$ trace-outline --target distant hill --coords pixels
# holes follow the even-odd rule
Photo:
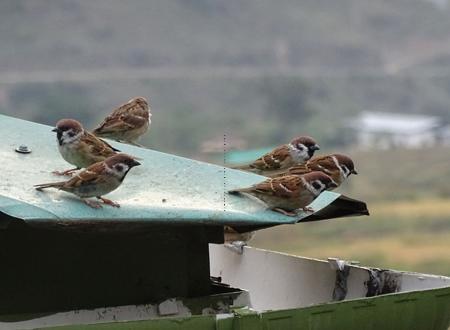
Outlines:
[[[146,145],[165,151],[199,157],[200,146],[207,140],[221,139],[224,133],[247,141],[250,149],[280,144],[299,134],[312,134],[324,145],[332,147],[351,143],[354,137],[347,128],[350,119],[362,110],[394,112],[438,114],[450,123],[450,8],[425,0],[305,0],[301,1],[285,0],[226,0],[93,0],[89,1],[59,0],[2,0],[0,6],[0,112],[53,125],[60,117],[74,117],[91,128],[114,107],[137,95],[149,97],[154,114],[151,131],[143,141]]]
[[[214,1],[206,0],[134,0],[130,1],[108,0],[78,1],[68,0],[2,0],[0,4],[0,71],[18,70],[73,69],[116,67],[139,68],[169,66],[249,66],[266,67],[287,65],[325,70],[370,68],[395,70],[406,62],[410,65],[412,53],[421,51],[421,61],[433,59],[433,48],[438,49],[436,56],[449,53],[449,49],[441,48],[449,40],[450,20],[450,9],[434,5],[431,1],[415,0],[372,1],[368,0],[307,0],[303,1],[281,0]]]

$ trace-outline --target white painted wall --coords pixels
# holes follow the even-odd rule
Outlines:
[[[336,273],[327,261],[289,255],[281,253],[248,247],[244,247],[244,251],[242,255],[236,253],[222,245],[210,244],[210,256],[211,276],[222,276],[222,282],[249,291],[252,307],[258,311],[283,309],[303,307],[331,301],[335,283]],[[419,290],[450,286],[450,277],[411,273],[399,272],[402,285],[399,292]],[[348,280],[348,291],[346,299],[364,298],[367,291],[365,283],[369,278],[368,268],[352,266]]]

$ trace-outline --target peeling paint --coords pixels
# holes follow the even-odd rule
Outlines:
[[[369,269],[368,272],[369,276],[369,280],[365,282],[367,289],[366,297],[370,297],[380,295],[392,293],[399,292],[401,288],[401,279],[402,273],[388,270],[373,269]]]
[[[336,277],[335,286],[333,292],[333,301],[340,301],[345,299],[347,294],[348,289],[347,288],[347,280],[350,274],[351,267],[346,264],[344,264],[343,269],[340,269],[336,270]]]

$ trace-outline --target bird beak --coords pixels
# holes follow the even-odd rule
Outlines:
[[[358,172],[357,171],[353,169],[351,172],[352,174],[357,175],[358,175]]]
[[[135,160],[133,160],[132,164],[133,168],[134,166],[138,166],[142,164],[141,163]]]
[[[338,186],[338,185],[335,181],[331,181],[330,186],[332,188],[337,188]]]
[[[55,127],[55,128],[50,131],[54,132],[59,132],[59,129]]]
[[[320,150],[320,146],[316,144],[317,145],[312,146],[311,149],[312,150],[316,151],[314,150]]]

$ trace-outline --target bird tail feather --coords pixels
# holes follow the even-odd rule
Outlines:
[[[244,170],[248,171],[252,169],[253,168],[249,165],[248,164],[244,165],[238,165],[229,167],[232,169],[243,170]]]
[[[244,193],[250,193],[254,190],[253,189],[252,187],[247,187],[249,188],[244,188],[232,190],[228,191],[229,194],[234,195],[238,195],[238,196],[243,194]]]
[[[241,190],[231,190],[227,192],[231,195],[237,195],[237,196],[241,195],[242,191],[241,193]]]
[[[48,188],[56,188],[58,189],[62,187],[65,183],[66,182],[55,182],[51,183],[47,183],[34,185],[34,186],[36,190],[42,190]]]

